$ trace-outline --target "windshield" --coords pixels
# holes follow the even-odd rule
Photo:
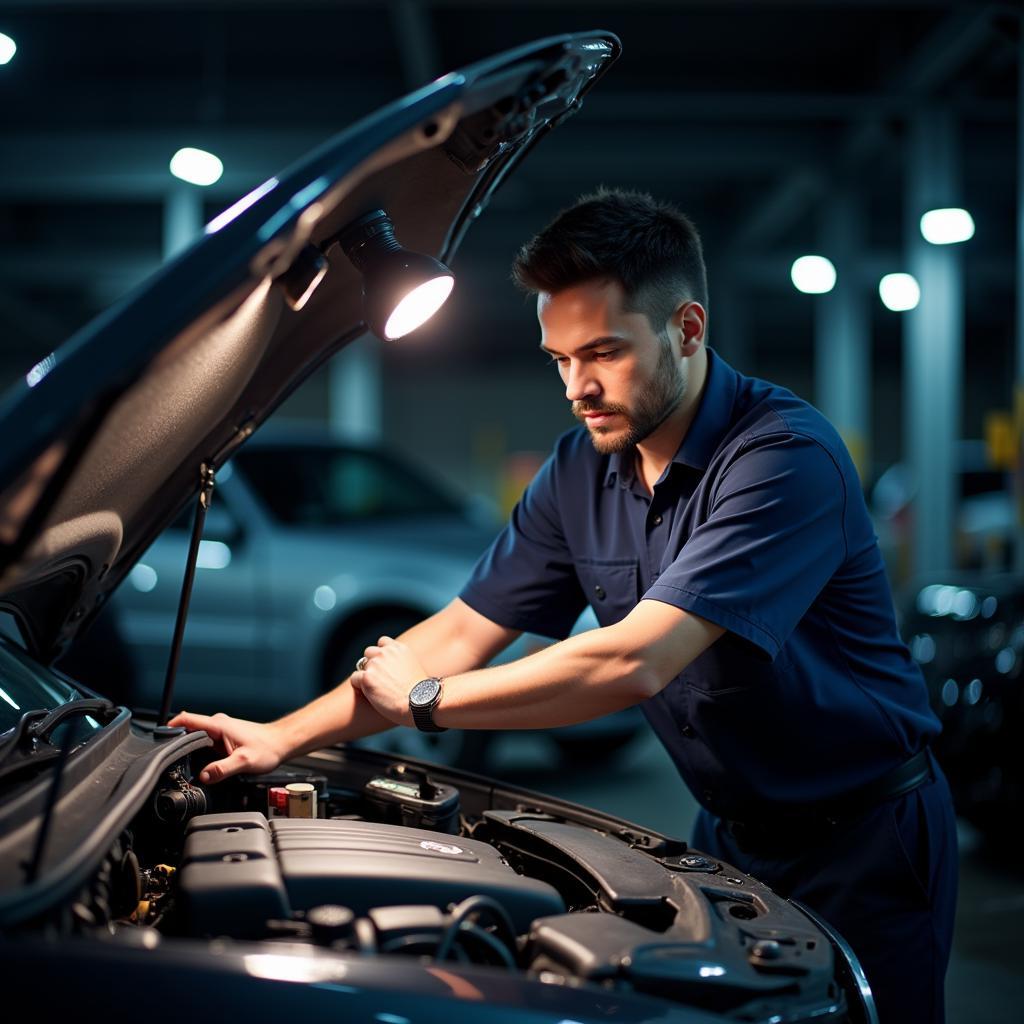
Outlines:
[[[285,446],[241,451],[234,460],[273,517],[281,522],[302,526],[347,524],[361,521],[461,513],[460,505],[430,481],[396,459],[381,453],[358,449],[320,446]]]
[[[26,654],[0,636],[0,734],[14,728],[25,712],[44,709],[50,710],[82,696],[74,687],[49,670],[36,663]]]

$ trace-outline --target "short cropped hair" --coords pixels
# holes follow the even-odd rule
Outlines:
[[[700,235],[691,220],[669,203],[655,200],[647,193],[600,188],[559,213],[553,221],[520,249],[513,262],[512,276],[517,285],[529,293],[555,293],[584,282],[606,278],[617,279],[624,289],[626,310],[645,313],[654,329],[661,333],[670,317],[682,301],[697,301],[707,309],[707,279]]]

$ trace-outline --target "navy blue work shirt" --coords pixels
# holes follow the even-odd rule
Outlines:
[[[790,804],[828,800],[871,782],[921,749],[940,727],[928,704],[924,679],[898,635],[891,593],[855,467],[838,433],[818,411],[783,387],[740,374],[709,349],[706,385],[697,413],[679,449],[650,494],[635,474],[633,454],[600,455],[582,426],[564,434],[512,513],[510,523],[481,558],[460,596],[469,606],[501,626],[564,639],[588,602],[602,627],[622,619],[642,599],[664,602],[712,621],[728,631],[641,708],[698,800],[713,813],[741,819],[769,801]]]

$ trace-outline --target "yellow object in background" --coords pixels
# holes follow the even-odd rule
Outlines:
[[[984,431],[988,460],[993,467],[1011,472],[1015,467],[1017,457],[1019,436],[1015,427],[1014,419],[1008,412],[1000,410],[987,413],[984,422]]]
[[[506,457],[503,463],[499,484],[499,504],[503,516],[506,520],[525,489],[542,465],[547,455],[541,452],[526,451],[513,453]]]

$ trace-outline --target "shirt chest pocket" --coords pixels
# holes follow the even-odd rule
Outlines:
[[[584,594],[601,626],[610,625],[621,620],[635,607],[639,599],[637,564],[635,560],[578,560],[574,566]]]

